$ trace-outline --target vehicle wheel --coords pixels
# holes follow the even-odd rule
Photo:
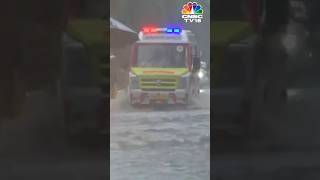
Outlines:
[[[128,88],[126,88],[127,101],[130,106],[130,107],[137,108],[138,104],[136,104],[132,102],[132,98],[130,96]]]

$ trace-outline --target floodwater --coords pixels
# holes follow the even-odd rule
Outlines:
[[[111,112],[110,125],[110,180],[160,180],[164,179],[169,180],[210,180],[210,112],[209,108],[210,100],[210,90],[204,90],[201,94],[200,98],[195,101],[187,108],[171,106],[164,108],[133,108],[128,105],[124,93],[120,94],[118,98],[112,101],[110,108]]]

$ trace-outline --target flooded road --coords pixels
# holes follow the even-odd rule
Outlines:
[[[160,109],[156,108],[132,108],[127,103],[124,93],[120,94],[119,98],[111,102],[110,108],[111,112],[110,125],[110,180],[117,180],[145,179],[156,180],[160,179],[177,180],[208,180],[210,177],[210,112],[209,108],[210,102],[210,94],[209,90],[204,90],[201,94],[200,98],[187,108],[180,108],[172,106]]]

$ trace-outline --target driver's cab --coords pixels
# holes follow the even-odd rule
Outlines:
[[[191,35],[195,35],[188,30],[182,30],[178,28],[144,28],[139,34],[139,40],[133,46],[131,56],[131,67],[156,68],[186,68],[190,71],[195,70],[197,71],[200,67],[200,52],[194,40],[192,40]]]
[[[148,103],[152,100],[152,96],[158,93],[162,96],[166,97],[164,101],[175,104],[176,103],[180,103],[187,104],[189,98],[194,95],[194,92],[199,92],[199,87],[195,80],[197,78],[196,73],[200,67],[200,61],[195,52],[194,44],[190,41],[186,30],[182,30],[179,28],[154,28],[144,28],[139,34],[139,40],[133,44],[131,55],[129,79],[129,92],[131,100],[131,103]],[[146,98],[145,96],[149,97],[150,99]],[[141,101],[141,96],[143,97]]]

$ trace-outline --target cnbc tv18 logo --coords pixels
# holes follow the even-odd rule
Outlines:
[[[183,18],[186,23],[193,23],[193,22],[197,23],[201,23],[202,21],[204,11],[201,5],[196,2],[189,2],[184,5],[181,11],[182,15],[182,20]]]

